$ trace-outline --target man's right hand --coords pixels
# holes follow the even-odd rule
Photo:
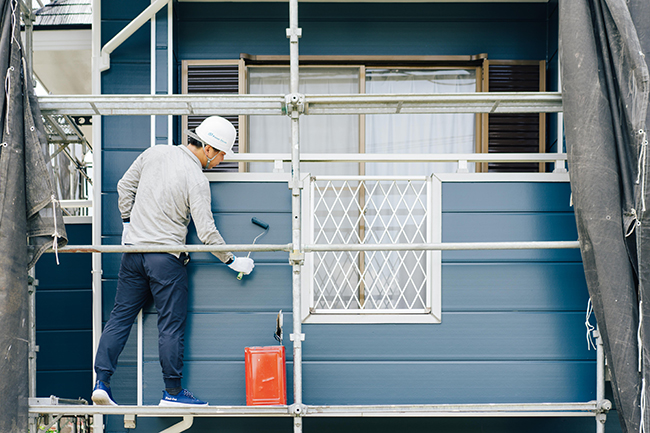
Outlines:
[[[237,272],[242,272],[245,276],[251,273],[254,267],[254,263],[253,259],[245,257],[235,257],[232,263],[227,266]]]
[[[123,222],[123,230],[122,234],[121,243],[123,245],[125,245],[125,242],[126,236],[130,229],[130,222]]]

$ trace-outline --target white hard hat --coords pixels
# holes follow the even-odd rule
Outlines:
[[[225,118],[218,116],[211,116],[207,118],[195,129],[195,134],[191,131],[187,131],[188,135],[218,150],[226,152],[226,154],[233,155],[232,148],[234,144],[237,132],[233,124]]]

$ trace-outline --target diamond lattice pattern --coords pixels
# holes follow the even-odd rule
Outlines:
[[[314,180],[313,238],[315,244],[370,244],[425,243],[427,239],[427,181],[389,180],[337,181]],[[313,305],[316,309],[333,310],[413,310],[426,308],[427,267],[425,251],[346,251],[342,252],[317,252],[314,261],[314,293]]]

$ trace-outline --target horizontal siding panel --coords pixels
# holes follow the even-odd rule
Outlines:
[[[117,244],[121,243],[121,236],[123,227],[122,223],[121,214],[118,207],[118,195],[116,191],[112,191],[110,192],[104,192],[101,197],[102,203],[102,236],[105,237],[110,236],[117,237]],[[112,187],[116,188],[116,184]],[[120,177],[123,175],[123,172]]]
[[[211,405],[246,405],[245,367],[242,353],[242,361],[216,362],[185,362],[183,385],[199,398],[206,401]],[[150,404],[157,405],[161,397],[164,386],[160,364],[156,361],[144,362],[144,390],[143,401],[145,405]],[[293,402],[293,370],[290,361],[286,366],[288,402]]]
[[[271,313],[243,314],[232,313],[214,314],[192,314],[188,315],[185,337],[185,361],[244,361],[244,347],[261,346],[273,346],[278,344],[274,338],[275,324],[277,312]],[[157,326],[157,315],[148,313],[145,317],[144,336],[144,350],[145,360],[153,362],[158,359]],[[287,358],[291,360],[291,346],[287,335]],[[292,315],[285,312],[285,323],[290,324]],[[289,334],[290,325],[285,331]]]
[[[251,218],[255,217],[270,224],[269,232],[258,240],[261,243],[289,243],[291,238],[291,208],[290,193],[286,183],[212,182],[211,187],[212,210],[217,218],[222,215],[235,214],[237,220],[236,229],[232,228],[221,232],[225,239],[229,235],[242,241],[233,241],[226,239],[230,243],[251,243],[256,236],[264,230],[251,222]],[[106,169],[110,184],[105,186],[105,192],[102,196],[102,235],[121,236],[122,230],[122,223],[118,205],[117,183],[140,153],[125,152],[122,157],[124,161],[119,168]],[[200,243],[192,224],[188,238],[188,243]],[[255,200],[245,199],[247,197],[255,197]],[[217,220],[217,229],[222,227]]]
[[[327,363],[305,362],[303,366],[304,382],[303,401],[308,404],[420,404],[513,403],[560,402],[584,402],[595,399],[595,362],[472,362],[468,363],[450,362],[424,363]]]
[[[418,362],[396,363],[391,362],[365,363],[342,362],[336,363],[304,362],[303,367],[303,403],[312,405],[347,404],[435,404],[569,402],[583,402],[595,399],[595,362],[445,362],[423,363]],[[243,362],[186,362],[183,385],[200,398],[214,405],[245,405],[245,367]],[[160,398],[163,382],[159,363],[153,361],[144,363],[144,404],[157,404]],[[292,367],[287,363],[288,401],[292,402]]]
[[[196,312],[244,312],[248,311],[265,312],[290,311],[292,307],[292,270],[288,263],[281,264],[256,262],[254,271],[249,275],[243,277],[241,281],[236,279],[236,273],[224,265],[200,264],[191,262],[188,268],[189,284],[190,288],[189,297],[189,310]],[[251,255],[255,259],[255,252]]]
[[[91,364],[88,364],[87,369],[74,371],[42,371],[39,369],[36,376],[36,397],[48,397],[53,395],[62,398],[77,399],[81,398],[86,400],[87,402],[92,403],[90,398],[93,387],[93,377],[91,368]]]
[[[47,291],[36,291],[36,327],[39,331],[60,330],[90,329],[92,321],[92,290],[90,286],[86,289]]]
[[[150,79],[149,48],[147,39],[147,53],[146,57],[138,59],[131,63],[120,63],[124,59],[120,59],[117,55],[123,47],[122,45],[112,53],[110,69],[102,73],[102,90],[103,94],[124,94],[128,95],[141,94],[149,95],[151,86]],[[144,27],[148,27],[148,22],[133,35],[138,35],[142,31]],[[135,40],[132,35],[125,43]]]
[[[573,213],[469,213],[443,212],[442,219],[442,242],[482,242],[533,241],[577,241],[577,232]],[[581,257],[578,249],[565,249],[559,250],[539,249],[534,250],[488,251],[443,251],[442,257],[443,261],[564,261],[581,262]]]
[[[286,182],[211,182],[212,205],[213,211],[226,213],[243,212],[286,213],[290,214],[291,210],[291,192]]]
[[[195,312],[261,312],[278,311],[282,309],[286,311],[291,309],[291,295],[292,291],[291,280],[291,269],[289,265],[271,264],[257,264],[254,271],[240,280],[235,279],[238,274],[223,264],[199,264],[192,262],[188,265],[189,289],[189,310]],[[117,285],[117,279],[103,279],[102,299],[103,317],[107,321],[114,302]],[[150,303],[145,306],[145,310],[150,313],[155,311],[154,304]]]
[[[139,148],[132,150],[102,150],[102,157],[103,162],[102,173],[102,192],[116,192],[118,182],[131,165],[142,152]]]
[[[591,360],[595,359],[595,351],[589,351],[586,341],[585,314],[581,312],[572,313],[443,313],[442,325],[305,325],[304,360],[321,362],[360,361],[486,361]],[[243,360],[244,347],[274,345],[275,313],[244,314],[223,313],[219,314],[189,314],[187,323],[185,361],[224,361]],[[156,315],[147,315],[145,319],[145,360],[152,361],[158,358]],[[290,333],[291,314],[285,312],[286,334]]]
[[[64,370],[81,370],[89,368],[92,364],[92,330],[86,330],[46,331],[37,331],[36,336],[36,344],[40,347],[37,356],[38,369],[41,371]]]
[[[570,186],[568,182],[551,182],[547,183],[537,182],[474,182],[470,183],[460,182],[442,182],[442,209],[444,213],[455,212],[574,212],[570,204]]]
[[[309,37],[301,41],[301,55],[452,55],[489,52],[491,58],[506,59],[537,59],[545,57],[545,13],[536,21],[513,20],[504,25],[503,21],[471,20],[472,22],[434,19],[435,25],[429,19],[421,19],[417,12],[404,21],[396,22],[388,11],[379,25],[364,18],[367,8],[355,17],[326,22],[319,20],[309,23]],[[231,14],[222,11],[214,18],[209,18],[210,10],[202,9],[189,21],[182,20],[176,27],[178,34],[178,49],[181,59],[204,59],[208,58],[237,59],[240,52],[274,55],[288,55],[286,43],[276,37],[287,26],[286,16],[278,20],[267,18],[254,20],[248,17],[232,19]],[[219,31],[213,31],[217,22]]]
[[[583,267],[581,263],[445,263],[442,267],[442,304],[443,312],[462,311],[585,311],[589,296],[587,290]]]
[[[312,23],[322,21],[369,21],[388,21],[409,23],[418,21],[437,22],[455,21],[472,23],[484,21],[503,22],[526,22],[545,21],[547,14],[546,5],[534,4],[477,4],[469,8],[456,4],[421,4],[397,3],[377,4],[369,9],[366,4],[347,2],[334,8],[330,4],[306,3],[301,7],[301,21]],[[190,25],[206,19],[218,21],[224,19],[266,21],[287,21],[286,9],[282,4],[264,3],[256,3],[254,8],[247,6],[243,7],[235,3],[227,3],[218,6],[210,3],[203,8],[195,3],[182,3],[178,5],[179,20]],[[120,10],[118,16],[124,17]]]
[[[252,312],[272,312],[277,313],[280,309],[287,311],[291,309],[292,303],[292,292],[291,281],[292,271],[290,265],[270,264],[256,264],[254,272],[240,280],[235,279],[238,274],[223,264],[198,264],[191,262],[188,266],[189,288],[188,311],[195,313],[206,313],[229,312],[239,313]],[[113,281],[107,289],[114,299],[117,281]],[[156,313],[154,305],[150,303],[144,308],[147,313]]]
[[[131,150],[144,151],[150,145],[151,121],[150,116],[102,116],[102,149],[107,150]],[[111,158],[111,165],[114,160]]]
[[[214,218],[217,228],[227,244],[251,244],[256,237],[265,230],[251,222],[251,218],[256,217],[270,225],[269,230],[264,236],[260,236],[255,244],[287,244],[291,242],[291,214],[276,213],[272,214],[250,213],[215,213]],[[281,263],[288,263],[288,252],[252,252],[251,256],[255,261]],[[201,263],[222,263],[212,253],[191,253],[192,260]],[[187,238],[187,244],[201,244],[192,223]],[[238,256],[246,255],[246,252],[237,252]]]
[[[567,361],[595,359],[595,351],[588,351],[586,340],[585,313],[447,313],[443,312],[441,325],[305,325],[304,360],[312,362],[367,361],[390,362],[417,361],[427,362],[438,361]]]
[[[121,358],[116,371],[111,379],[111,389],[114,400],[121,405],[133,405],[137,404],[137,368],[134,363],[130,364],[121,363]],[[160,399],[162,392],[162,388],[160,388],[157,401],[150,403],[157,405]],[[120,419],[123,427],[123,416],[119,416]],[[160,366],[158,363],[158,367],[160,370]]]
[[[56,291],[63,290],[84,290],[90,288],[92,284],[92,256],[90,253],[58,254],[59,265],[56,262],[57,258],[55,254],[49,253],[42,255],[39,259],[36,266],[36,278],[38,281],[37,292],[44,292],[52,290]],[[80,239],[75,239],[68,237],[68,245],[88,245],[93,244],[91,240],[86,238]],[[69,230],[70,224],[65,229]]]
[[[59,264],[57,265],[55,254],[44,254],[38,261],[35,267],[36,278],[39,282],[37,289],[37,293],[41,293],[51,290],[81,290],[90,289],[92,284],[92,274],[91,276],[92,259],[91,254],[60,254],[58,258]],[[69,245],[86,245],[92,243],[92,229],[91,224],[69,224],[65,226]]]

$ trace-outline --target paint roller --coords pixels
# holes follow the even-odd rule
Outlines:
[[[255,238],[252,244],[254,245],[258,238],[259,238],[268,232],[270,225],[254,217],[251,220],[252,223],[264,229],[264,231],[255,237]],[[243,272],[240,272],[237,277],[238,280],[241,280],[243,276]],[[249,251],[247,258],[250,257],[251,252]]]

